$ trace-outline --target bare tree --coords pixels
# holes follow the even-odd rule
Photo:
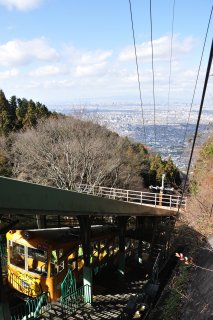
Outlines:
[[[9,159],[9,155],[7,149],[8,151],[8,139],[4,136],[0,136],[0,175],[7,176],[11,176],[11,171],[12,169],[11,164]]]
[[[203,234],[207,236],[212,233],[213,227],[213,134],[203,145],[199,152],[199,156],[194,167],[194,173],[190,185],[191,195],[187,203],[187,211],[182,217],[184,220],[186,222],[196,230]]]
[[[104,184],[109,185],[116,185],[124,171],[125,160],[124,153],[126,139],[120,137],[116,134],[101,126],[90,121],[82,121],[73,117],[67,117],[56,120],[52,119],[45,122],[41,122],[36,129],[30,129],[23,133],[19,133],[14,136],[14,142],[11,151],[11,155],[14,163],[13,176],[38,183],[55,186],[64,189],[74,189],[76,184],[81,184],[100,185]],[[127,181],[132,173],[126,169],[125,173]]]

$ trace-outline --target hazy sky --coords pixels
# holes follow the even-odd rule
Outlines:
[[[12,95],[29,98],[51,105],[75,103],[118,102],[139,102],[139,97],[129,7],[129,0],[8,0],[0,0],[0,87],[5,92],[7,99]],[[182,101],[188,104],[191,100],[205,34],[212,5],[212,0],[176,0],[175,11],[171,81],[171,101]],[[155,85],[156,103],[167,103],[168,99],[170,55],[173,0],[152,0],[152,6]],[[148,103],[152,102],[152,80],[150,34],[149,0],[132,0],[132,7],[138,56],[143,102]],[[211,22],[202,68],[202,72],[199,82],[199,88],[203,87],[203,79],[208,58],[213,30],[213,22]],[[207,100],[213,99],[212,90],[208,89]],[[196,98],[200,101],[200,91],[198,90]],[[212,89],[212,76],[209,85]]]

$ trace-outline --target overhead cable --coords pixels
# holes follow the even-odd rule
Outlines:
[[[204,101],[207,87],[210,74],[211,67],[213,56],[213,38],[212,40],[211,47],[209,57],[206,73],[203,90],[201,100],[196,126],[195,132],[192,145],[190,156],[188,164],[187,171],[186,175],[182,192],[181,199],[178,209],[178,213],[182,202],[185,191],[189,173],[190,168],[192,160],[196,140],[198,132],[199,125],[202,112],[203,106]]]
[[[132,30],[133,40],[134,48],[135,58],[137,74],[138,85],[139,91],[140,103],[142,118],[143,123],[144,137],[144,141],[146,145],[146,133],[144,117],[143,107],[142,96],[141,89],[141,85],[139,71],[138,61],[136,45],[135,36],[134,28],[133,17],[132,11],[131,0],[129,0],[129,5],[131,21]]]
[[[154,116],[154,144],[156,148],[156,119],[155,97],[155,82],[154,65],[154,60],[153,45],[152,22],[152,4],[151,0],[150,1],[150,23],[151,39],[151,44],[152,60],[152,86],[153,100]]]
[[[179,156],[179,161],[181,158],[181,157],[183,154],[184,147],[187,134],[189,123],[191,115],[192,107],[194,102],[195,92],[196,94],[197,85],[200,73],[201,66],[202,62],[207,39],[209,28],[211,21],[213,10],[213,6],[212,6],[209,19],[208,22],[207,28],[204,40],[201,56],[199,65],[197,74],[194,88],[193,93],[192,100],[190,106],[190,108],[187,121],[185,128],[184,135],[182,143],[182,151]]]
[[[169,82],[168,97],[168,101],[167,118],[167,128],[168,126],[168,117],[170,106],[170,95],[171,83],[171,79],[172,63],[173,47],[173,36],[174,24],[175,8],[175,0],[173,2],[173,6],[172,23],[172,28],[171,37],[170,54],[170,58],[169,75]]]

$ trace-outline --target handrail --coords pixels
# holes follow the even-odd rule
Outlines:
[[[178,209],[179,205],[182,210],[186,210],[186,197],[180,198],[182,196],[157,193],[153,193],[144,191],[138,191],[121,189],[92,185],[80,184],[76,184],[74,190],[78,192],[83,193],[90,194],[111,199],[118,200],[131,203],[136,203],[142,205],[152,206],[157,207],[157,206],[164,207],[171,209]]]
[[[68,295],[75,291],[76,291],[76,281],[72,273],[71,269],[69,269],[67,274],[61,284],[61,298],[63,298]]]
[[[68,293],[65,297],[61,297],[60,301],[62,306],[63,314],[63,315],[66,319],[67,317],[72,315],[73,313],[86,304],[91,304],[91,286],[87,284],[75,290],[75,291]]]
[[[152,273],[152,279],[153,283],[157,283],[158,279],[159,265],[160,259],[162,252],[159,252],[153,266]]]
[[[10,320],[31,319],[40,319],[40,315],[41,315],[51,308],[51,303],[50,296],[49,292],[44,292],[39,296],[35,298],[32,298],[28,299],[24,302],[10,309],[11,316]]]

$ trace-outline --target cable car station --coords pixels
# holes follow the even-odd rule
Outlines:
[[[133,191],[128,191],[128,202],[123,191],[113,190],[113,197],[106,198],[107,192],[102,190],[102,196],[94,195],[95,192],[78,190],[79,192],[68,191],[0,177],[1,196],[0,201],[0,212],[12,216],[22,215],[29,217],[37,215],[41,217],[40,224],[44,217],[53,214],[60,216],[77,219],[79,226],[56,228],[41,228],[33,230],[10,230],[7,234],[7,248],[8,284],[13,288],[27,295],[36,303],[36,307],[32,308],[34,315],[38,316],[42,308],[37,306],[47,305],[47,301],[60,301],[65,314],[70,315],[77,307],[73,307],[73,301],[81,296],[83,304],[93,304],[93,276],[101,271],[103,265],[112,263],[117,269],[118,277],[125,278],[125,259],[134,246],[134,241],[137,241],[137,257],[142,260],[142,241],[151,242],[153,255],[157,245],[168,245],[168,233],[160,231],[161,226],[171,222],[170,218],[176,215],[179,208],[179,199],[173,198],[162,203],[163,195],[157,201],[154,193],[150,204],[147,200],[143,203],[138,201],[138,194],[133,197]],[[95,225],[94,222],[97,217],[106,217],[114,223],[102,225]],[[130,217],[135,217],[137,227],[136,231],[127,230],[128,221]],[[3,317],[6,311],[5,304],[1,302],[1,309],[2,319],[8,319]],[[124,195],[117,201],[118,193]],[[180,208],[185,209],[185,204]],[[145,197],[145,193],[139,197]]]

